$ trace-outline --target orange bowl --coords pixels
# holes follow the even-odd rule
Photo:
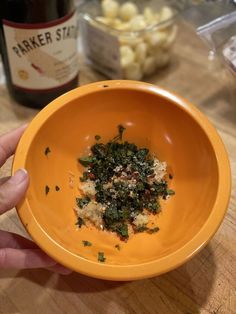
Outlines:
[[[20,140],[14,159],[13,173],[19,168],[26,167],[30,176],[30,185],[25,198],[17,207],[20,219],[35,242],[50,256],[60,263],[73,270],[93,277],[111,280],[133,280],[155,276],[170,271],[188,260],[207,244],[221,223],[227,208],[231,189],[230,166],[224,146],[215,129],[203,114],[187,101],[160,88],[146,83],[120,80],[99,82],[80,87],[54,100],[35,117]],[[78,194],[79,180],[82,170],[78,165],[77,158],[85,154],[93,143],[95,134],[101,135],[103,140],[107,141],[115,135],[119,123],[126,127],[125,139],[148,148],[162,160],[167,162],[174,176],[170,186],[177,194],[162,203],[162,210],[156,220],[161,231],[154,234],[140,233],[132,235],[127,243],[120,241],[116,234],[91,227],[78,229],[75,224],[76,218],[74,211],[75,199]],[[105,252],[106,263],[98,263],[97,258],[98,252]],[[83,239],[92,242],[92,246],[84,247],[82,243]],[[115,248],[116,243],[122,247],[119,251]],[[49,189],[48,195],[44,192],[47,185]],[[48,146],[50,153],[44,154]],[[61,190],[56,190],[57,185]]]

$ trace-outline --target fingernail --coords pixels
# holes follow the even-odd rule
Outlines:
[[[9,181],[14,184],[19,184],[25,180],[27,178],[28,174],[26,170],[24,169],[21,169],[17,170],[15,174],[13,174],[15,175],[11,177]]]

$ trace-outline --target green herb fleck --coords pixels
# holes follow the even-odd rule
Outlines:
[[[87,247],[88,246],[92,246],[92,243],[86,240],[84,240],[82,241],[84,246]]]
[[[136,227],[135,230],[135,231],[139,233],[144,232],[148,230],[149,230],[147,226],[138,226],[140,227]]]
[[[123,238],[127,238],[129,237],[128,232],[128,226],[127,224],[123,224],[118,226],[115,228],[115,230],[117,233],[118,234]]]
[[[120,141],[122,141],[124,131],[127,129],[121,125],[118,125],[118,135],[113,138],[113,142]]]
[[[151,234],[155,233],[159,231],[159,228],[158,227],[150,228],[146,227],[148,226],[139,226],[141,227],[136,227],[135,230],[135,232],[141,233],[142,232],[146,232],[150,234]]]
[[[148,204],[148,205],[147,209],[151,212],[154,213],[158,213],[160,210],[160,205],[158,201],[154,200],[153,201],[153,202]]]
[[[56,185],[55,188],[56,191],[60,191],[60,187]]]
[[[155,227],[153,228],[149,228],[147,231],[147,233],[152,234],[158,232],[160,230],[159,227]]]
[[[80,229],[84,224],[85,226],[85,224],[84,220],[80,217],[78,217],[78,221],[77,219],[76,226],[77,224]]]
[[[100,135],[95,135],[95,140],[98,141],[102,138],[101,137]]]
[[[46,185],[45,188],[45,194],[47,195],[49,193],[50,189],[48,185]]]
[[[126,129],[126,128],[121,125],[118,126],[119,135],[119,139],[122,140],[123,134]]]
[[[98,252],[98,261],[101,262],[105,262],[106,258],[104,257],[104,253],[102,252]]]
[[[167,189],[166,193],[168,194],[166,195],[171,195],[169,196],[174,195],[175,195],[175,192],[171,189]]]
[[[82,209],[83,207],[87,205],[90,201],[90,198],[86,196],[87,197],[81,198],[76,198],[76,203],[78,207]]]
[[[86,182],[88,179],[88,173],[86,170],[84,173],[83,171],[83,175],[84,176],[80,177],[80,181],[82,182]]]
[[[44,154],[47,156],[51,151],[49,147],[46,147]]]
[[[81,166],[82,164],[85,168],[86,167],[90,166],[93,162],[93,157],[91,156],[84,156],[86,157],[82,157],[77,160],[80,162]]]
[[[117,244],[116,243],[115,248],[120,251],[120,249],[121,249],[119,244]]]

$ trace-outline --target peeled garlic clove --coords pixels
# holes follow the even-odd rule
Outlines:
[[[153,47],[154,46],[160,47],[161,46],[167,41],[167,33],[162,31],[157,31],[146,35],[146,39],[149,45]]]
[[[119,36],[118,38],[120,45],[129,45],[130,37],[128,36]]]
[[[153,10],[149,7],[145,7],[143,13],[144,18],[148,25],[149,24],[153,24],[155,20],[155,16]]]
[[[138,31],[146,28],[147,24],[145,21],[143,16],[142,15],[139,15],[135,16],[135,17],[131,19],[130,24],[130,29],[133,31]]]
[[[120,6],[119,14],[120,18],[124,21],[128,21],[132,19],[132,18],[138,14],[138,9],[136,5],[134,3],[130,2],[126,2]]]
[[[121,64],[122,67],[126,67],[132,63],[133,63],[135,58],[135,54],[132,48],[128,46],[121,46],[120,48]]]
[[[141,79],[143,75],[142,73],[140,64],[136,62],[135,62],[133,63],[132,63],[124,69],[124,78],[130,80],[139,80]]]
[[[165,6],[161,9],[160,14],[160,20],[158,21],[162,22],[170,19],[173,17],[173,12],[171,8],[166,6]]]
[[[118,14],[119,8],[119,3],[114,0],[103,0],[101,5],[103,14],[104,17],[111,18],[116,18]]]
[[[169,63],[170,59],[170,55],[169,52],[165,51],[164,52],[162,51],[158,51],[160,52],[156,54],[156,59],[155,57],[156,63],[156,68],[161,68],[165,66]]]
[[[160,14],[156,12],[155,14],[154,12],[154,23],[156,24],[160,22]]]
[[[114,18],[116,19],[112,19],[110,25],[115,28],[117,29],[122,25],[123,25],[122,21],[118,18]]]
[[[163,42],[162,48],[165,49],[169,49],[172,45],[173,44],[177,34],[177,27],[178,26],[174,25],[171,31],[167,36],[167,40],[166,40],[164,44]]]
[[[156,66],[156,62],[155,57],[151,56],[150,56],[146,58],[143,65],[143,72],[145,75],[149,75],[153,73],[155,70]]]
[[[147,44],[143,42],[141,43],[139,43],[135,48],[135,60],[141,64],[143,63],[147,55]]]
[[[95,20],[106,25],[110,25],[111,24],[111,20],[108,18],[102,16],[98,16],[94,19],[97,19]]]
[[[120,44],[123,45],[127,45],[131,47],[134,47],[140,43],[144,42],[142,41],[144,40],[140,37],[123,36],[122,36],[120,36],[119,39]]]
[[[130,30],[130,26],[129,22],[124,23],[126,22],[122,22],[118,25],[116,25],[116,29],[119,30],[129,31]]]
[[[140,43],[144,42],[142,41],[144,40],[140,37],[131,37],[129,43],[130,46],[134,47]]]

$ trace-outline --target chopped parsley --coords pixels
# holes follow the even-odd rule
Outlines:
[[[166,189],[166,191],[164,193],[163,199],[167,199],[168,195],[169,196],[175,195],[175,192],[174,191],[170,189]]]
[[[80,178],[81,183],[82,182],[86,182],[87,181],[89,177],[88,176],[88,172],[84,171],[86,172],[83,172],[83,176],[81,177]]]
[[[167,191],[167,195],[175,195],[175,192],[173,190],[169,189],[167,189],[166,193]]]
[[[92,246],[92,243],[86,240],[82,240],[82,244],[83,242],[84,247],[91,246]]]
[[[55,188],[55,189],[57,192],[60,191],[60,187],[56,185]]]
[[[113,138],[113,141],[117,141],[117,140],[121,141],[123,137],[123,134],[126,128],[121,125],[118,125],[118,135]]]
[[[81,164],[82,165],[85,167],[86,167],[90,166],[93,162],[94,161],[93,157],[89,156],[85,157],[83,157],[79,158],[79,161]]]
[[[129,237],[128,230],[128,225],[126,224],[117,224],[119,225],[115,226],[114,231],[119,235],[120,235],[121,238],[125,239]],[[113,230],[113,228],[110,229]]]
[[[77,219],[76,226],[77,224],[80,229],[84,224],[85,226],[85,224],[84,220],[80,217],[78,217],[78,221]]]
[[[46,185],[45,188],[45,194],[47,195],[49,193],[50,189],[48,185]]]
[[[47,156],[51,151],[49,147],[46,147],[46,148],[44,152],[45,155]]]
[[[146,215],[151,214],[157,214],[161,211],[160,204],[160,199],[166,199],[176,193],[173,190],[169,189],[167,180],[165,178],[165,167],[158,159],[151,155],[148,149],[144,147],[139,147],[133,143],[123,140],[125,127],[118,125],[118,135],[106,143],[96,142],[91,148],[91,154],[78,159],[79,163],[86,168],[81,177],[80,181],[85,183],[94,184],[95,196],[90,196],[86,195],[76,198],[76,202],[79,209],[86,210],[86,206],[91,202],[98,204],[103,209],[102,213],[103,229],[113,231],[123,240],[129,239],[129,228],[136,232],[142,232],[153,233],[158,231],[159,227],[150,228],[145,224],[136,226],[135,218],[140,214]],[[158,177],[157,171],[160,171],[157,165],[164,168],[162,175]],[[95,139],[99,141],[100,137],[96,135]]]
[[[159,227],[155,227],[153,228],[149,228],[147,231],[147,233],[152,234],[158,232],[160,230]]]
[[[136,232],[140,233],[148,230],[148,227],[146,226],[138,226],[140,227],[135,227],[134,231],[135,229],[135,233]]]
[[[87,205],[90,201],[90,198],[86,196],[87,197],[82,198],[78,198],[80,197],[76,198],[77,207],[78,206],[80,208],[82,208]]]
[[[105,262],[106,259],[103,252],[98,252],[98,261],[101,262]]]
[[[143,232],[147,232],[147,233],[151,234],[155,233],[159,231],[159,227],[149,228],[146,226],[142,226],[134,228],[134,231],[139,233]]]
[[[102,138],[101,137],[100,135],[95,135],[95,140],[98,141]]]

